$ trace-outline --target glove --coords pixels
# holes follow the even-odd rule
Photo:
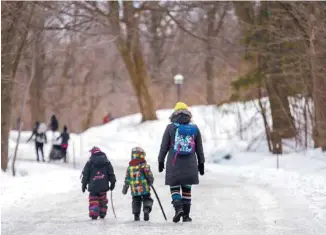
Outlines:
[[[151,187],[153,185],[153,181],[152,180],[148,180],[148,185]]]
[[[124,185],[122,190],[122,194],[126,195],[128,191],[129,187],[129,185]]]
[[[109,188],[112,192],[114,190],[115,186],[115,182],[113,182],[114,183],[111,183]]]
[[[82,185],[82,192],[85,193],[87,186],[86,185]]]
[[[159,168],[158,166],[159,172],[162,172],[164,168],[164,162],[159,162]]]
[[[204,163],[199,163],[198,168],[199,173],[200,171],[200,175],[204,175]]]

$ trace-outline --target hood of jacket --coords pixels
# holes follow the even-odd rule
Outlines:
[[[92,154],[90,158],[90,162],[96,166],[101,166],[105,165],[108,161],[108,159],[106,155],[104,154],[106,153],[101,152],[97,152],[93,154]]]
[[[130,166],[136,166],[141,164],[146,163],[145,157],[146,155],[145,151],[142,148],[138,147],[137,147],[132,149],[131,157],[131,161],[129,163]]]
[[[179,110],[174,112],[173,112],[171,116],[170,117],[171,122],[173,123],[186,124],[190,123],[192,116],[191,112],[187,110]]]

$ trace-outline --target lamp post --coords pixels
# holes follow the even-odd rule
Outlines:
[[[180,101],[181,97],[181,86],[183,83],[184,79],[183,75],[179,74],[178,74],[174,76],[174,83],[176,84],[177,88],[177,93],[178,101]]]

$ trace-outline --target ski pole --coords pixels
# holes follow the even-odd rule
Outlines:
[[[167,219],[167,218],[163,208],[160,200],[155,189],[153,185],[151,185],[151,187],[153,190],[157,200],[158,200],[159,204],[160,207],[162,212],[165,219],[166,221]]]
[[[113,194],[111,190],[111,205],[113,213],[115,218],[117,218],[114,207],[113,202]]]

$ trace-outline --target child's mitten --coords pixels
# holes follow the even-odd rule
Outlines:
[[[123,187],[122,192],[122,194],[125,194],[123,195],[127,194],[129,187],[130,186],[125,184]]]

